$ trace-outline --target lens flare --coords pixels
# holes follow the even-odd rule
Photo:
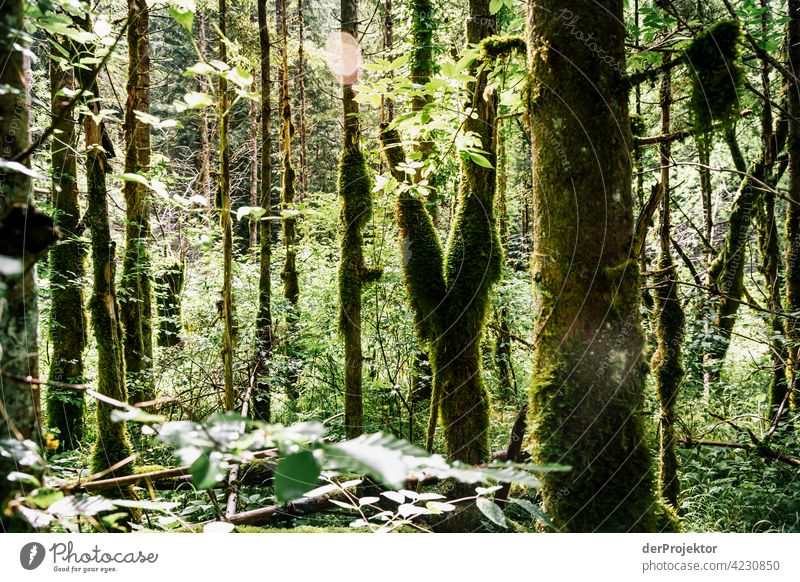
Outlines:
[[[332,73],[344,84],[356,84],[358,81],[358,77],[362,62],[361,50],[358,41],[349,33],[342,31],[335,31],[329,36],[326,43],[325,52],[326,61]]]

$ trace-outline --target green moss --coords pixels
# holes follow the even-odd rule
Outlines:
[[[483,60],[494,60],[510,56],[515,53],[525,56],[527,48],[526,42],[521,36],[513,35],[505,35],[503,36],[491,36],[482,40],[479,46],[479,58]]]
[[[660,409],[659,420],[659,482],[660,490],[666,501],[676,510],[679,506],[680,483],[678,477],[679,462],[676,447],[675,425],[677,420],[676,403],[684,373],[682,358],[682,348],[685,326],[685,318],[678,294],[677,285],[677,271],[668,252],[662,252],[654,292],[657,323],[656,328],[657,349],[651,361],[651,369],[655,378],[656,390]]]
[[[631,114],[629,116],[632,136],[638,137],[645,136],[647,131],[647,125],[645,120],[643,116],[639,114]]]
[[[700,32],[685,52],[687,61],[692,68],[692,111],[697,129],[706,131],[710,129],[714,121],[728,124],[738,116],[738,92],[744,80],[744,72],[741,61],[741,44],[744,38],[739,21],[728,20],[718,22]]]
[[[276,533],[280,534],[293,533],[301,534],[328,533],[368,533],[370,530],[366,528],[326,527],[302,526],[287,528],[269,528],[245,525],[237,525],[235,529],[236,533],[259,534],[269,534]]]

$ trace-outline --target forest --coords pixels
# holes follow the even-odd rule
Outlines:
[[[799,532],[800,514],[800,0],[108,0],[0,0],[0,532],[641,532]]]

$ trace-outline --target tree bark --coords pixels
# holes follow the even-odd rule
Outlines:
[[[50,381],[81,385],[84,381],[83,353],[87,342],[86,332],[87,325],[82,286],[85,273],[84,261],[86,253],[78,232],[81,213],[78,192],[75,123],[74,113],[64,110],[68,99],[61,91],[75,91],[75,78],[73,70],[69,66],[63,67],[51,58],[50,62],[51,112],[55,129],[51,144],[52,192],[55,225],[60,229],[62,240],[50,253],[50,290],[51,304],[49,325],[52,353],[48,377]],[[62,450],[72,450],[79,446],[84,434],[84,393],[49,386],[47,393],[47,407],[48,427],[57,429]],[[63,43],[63,39],[54,38],[54,42]]]
[[[93,290],[89,305],[96,344],[98,361],[102,363],[98,368],[98,393],[120,401],[127,401],[121,327],[115,285],[115,244],[112,238],[109,221],[107,185],[108,159],[114,153],[105,148],[111,147],[103,121],[98,122],[90,115],[83,116],[86,151],[86,171],[88,190],[88,205],[86,221],[91,231]],[[125,421],[115,422],[111,419],[113,407],[98,400],[96,409],[97,437],[91,452],[91,468],[93,472],[102,471],[129,457],[132,452]],[[101,107],[97,78],[84,79],[84,70],[78,67],[76,74],[85,104],[94,115],[98,115]],[[128,463],[111,473],[112,477],[130,474],[134,463]],[[93,47],[83,46],[79,57],[94,56]],[[92,30],[88,17],[80,24],[83,30]]]
[[[794,313],[800,312],[800,87],[790,82],[788,86],[788,140],[787,144],[788,162],[788,195],[792,202],[787,206],[786,225],[787,244],[785,254],[786,280],[786,311]],[[791,396],[794,409],[800,408],[800,323],[795,319],[787,319],[787,342],[789,346],[789,359],[791,374]],[[800,65],[800,0],[788,0],[788,13],[790,20],[788,27],[788,57],[790,70],[797,70]]]
[[[230,115],[227,82],[226,78],[219,76],[219,180],[220,221],[223,238],[223,285],[220,311],[223,325],[223,343],[222,352],[224,383],[224,407],[226,411],[233,411],[235,404],[233,373],[234,339],[232,282],[233,242],[231,210],[230,173],[230,151],[228,129]],[[227,0],[219,0],[218,9],[220,35],[219,50],[219,60],[227,63],[227,48],[225,43],[227,32]]]
[[[534,247],[532,265],[535,307],[535,347],[529,417],[535,463],[563,463],[572,467],[571,472],[542,474],[544,508],[557,526],[564,531],[652,532],[659,529],[652,463],[641,418],[646,367],[641,355],[644,349],[640,318],[638,257],[634,252],[633,203],[631,194],[630,135],[627,92],[624,88],[625,36],[622,0],[570,3],[569,8],[555,0],[528,3],[528,52],[530,69],[528,107],[532,139],[534,178]],[[572,32],[576,30],[595,33],[591,49]]]
[[[362,293],[365,286],[380,277],[381,269],[367,267],[363,254],[363,229],[370,220],[372,213],[372,185],[365,158],[360,148],[360,124],[358,115],[359,109],[353,88],[358,72],[354,71],[352,75],[343,77],[342,84],[344,138],[340,161],[338,187],[340,206],[340,232],[339,297],[340,302],[339,327],[344,339],[345,363],[345,415],[344,424],[347,438],[354,438],[364,431],[363,417],[362,372],[363,363],[361,327]],[[358,0],[341,0],[342,34],[348,34],[357,40]]]
[[[150,220],[150,194],[146,186],[134,181],[127,181],[122,185],[126,206],[126,242],[120,286],[120,318],[123,330],[123,341],[127,383],[130,388],[130,397],[133,402],[148,401],[154,399],[154,386],[152,374],[153,353],[152,336],[152,278],[149,252]],[[125,173],[146,175],[150,162],[150,138],[149,125],[136,119],[136,112],[149,113],[150,107],[149,87],[150,83],[149,10],[145,0],[128,0],[128,61],[129,65],[124,125],[125,151]]]
[[[680,507],[680,484],[678,474],[679,461],[676,448],[675,426],[677,419],[676,403],[684,373],[682,361],[682,347],[685,329],[685,317],[678,293],[677,280],[677,269],[671,255],[670,226],[670,213],[671,191],[670,180],[671,142],[662,142],[659,148],[661,171],[662,201],[659,232],[660,253],[654,291],[656,327],[655,331],[657,347],[651,362],[651,369],[655,379],[659,408],[659,489],[665,500],[676,510]],[[670,72],[663,75],[660,92],[661,116],[661,134],[670,132],[670,118],[672,98]]]
[[[260,221],[259,226],[260,265],[259,272],[259,299],[256,326],[256,390],[254,394],[253,414],[255,418],[268,422],[270,418],[270,388],[268,380],[268,367],[273,345],[273,330],[271,312],[271,237],[269,221]],[[272,175],[271,156],[272,152],[271,125],[270,40],[267,19],[267,0],[258,0],[259,41],[261,54],[260,67],[262,94],[261,92],[261,163],[260,204],[266,211],[266,215],[270,216],[272,212],[271,194],[272,186]]]

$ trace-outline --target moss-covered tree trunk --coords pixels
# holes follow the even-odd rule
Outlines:
[[[396,214],[399,227],[404,278],[420,336],[429,349],[433,381],[427,447],[432,448],[436,419],[440,414],[449,458],[469,463],[480,463],[489,458],[489,396],[482,379],[480,345],[489,306],[489,291],[500,275],[501,250],[494,217],[495,169],[479,165],[470,159],[463,159],[453,221],[446,251],[442,252],[432,218],[415,184],[408,181],[398,198]],[[463,130],[476,135],[491,165],[495,162],[492,128],[496,117],[496,97],[486,90],[489,71],[476,62],[469,69],[475,80],[468,85],[469,100],[466,104],[475,114],[465,120]],[[467,43],[476,44],[495,31],[495,18],[490,13],[488,0],[471,0],[466,25]],[[397,167],[405,158],[397,132],[384,128],[380,137],[388,165],[398,180],[405,180]]]
[[[660,252],[654,287],[656,351],[651,362],[651,368],[654,375],[659,406],[659,488],[665,500],[675,509],[679,508],[680,484],[678,474],[678,459],[675,430],[677,418],[676,403],[684,373],[682,362],[682,349],[685,327],[685,317],[678,292],[677,279],[677,269],[671,255],[670,220],[671,187],[670,182],[671,142],[665,141],[659,145],[661,172],[662,204],[660,214],[659,237]],[[660,92],[661,114],[661,135],[669,134],[672,97],[670,73],[666,72],[663,77]]]
[[[794,83],[788,83],[788,138],[787,143],[788,165],[788,195],[791,201],[787,206],[786,225],[787,244],[785,254],[786,288],[786,311],[793,313],[800,313],[800,88]],[[787,319],[787,336],[789,348],[789,360],[791,371],[791,396],[795,410],[800,406],[800,322],[796,319]],[[788,0],[788,14],[790,18],[787,41],[789,66],[792,71],[800,71],[800,0]]]
[[[259,226],[259,294],[256,324],[256,390],[253,396],[253,413],[256,418],[269,422],[271,413],[271,403],[268,367],[273,345],[273,331],[271,309],[271,238],[269,221],[260,221]],[[258,0],[259,43],[260,47],[261,103],[261,155],[260,204],[266,211],[267,216],[271,215],[272,168],[271,163],[272,146],[271,135],[271,111],[270,42],[267,18],[267,0]]]
[[[304,28],[305,20],[303,10],[303,0],[297,0],[298,34],[297,79],[300,111],[298,116],[299,126],[300,150],[299,154],[300,174],[300,200],[303,201],[308,191],[308,169],[306,107],[305,76],[306,72],[305,67]]]
[[[150,193],[145,186],[135,181],[125,181],[123,187],[126,209],[126,237],[122,276],[120,283],[120,318],[122,326],[126,375],[131,401],[136,402],[152,400],[154,396],[152,369],[153,353],[152,330],[152,278],[148,248],[150,231]],[[126,173],[145,175],[150,165],[150,137],[149,124],[138,121],[136,112],[149,113],[150,105],[149,89],[150,80],[149,11],[145,0],[128,0],[128,60],[129,64],[124,124],[125,152],[124,168]]]
[[[0,84],[0,132],[3,138],[0,148],[0,157],[5,161],[13,160],[22,166],[4,165],[0,170],[0,254],[3,258],[3,267],[0,271],[0,402],[3,406],[0,416],[0,440],[5,450],[35,452],[35,447],[19,441],[27,439],[38,443],[40,431],[40,402],[38,385],[26,381],[26,376],[38,377],[38,320],[35,263],[58,237],[52,221],[33,208],[31,178],[26,169],[30,162],[24,154],[30,146],[29,120],[30,111],[27,61],[23,51],[28,51],[27,36],[23,31],[24,5],[23,1],[13,0],[4,4],[0,20]],[[42,467],[21,467],[16,456],[1,455],[0,460],[0,532],[29,531],[31,525],[13,509],[7,506],[7,502],[18,494],[27,494],[31,486],[6,478],[12,471],[21,471],[38,474]]]
[[[162,347],[174,347],[181,343],[182,317],[181,312],[181,298],[184,281],[184,265],[178,261],[167,266],[157,275],[155,287],[159,320],[157,339],[158,345]]]
[[[358,114],[359,110],[353,87],[358,71],[345,73],[342,80],[343,114],[344,137],[340,162],[338,185],[340,208],[340,226],[339,297],[340,304],[339,325],[344,340],[345,360],[345,411],[344,424],[347,437],[354,438],[363,432],[362,367],[363,363],[361,328],[362,293],[364,286],[381,274],[379,270],[367,267],[363,253],[363,229],[370,219],[372,211],[372,185],[364,156],[360,148],[360,126]],[[342,32],[357,38],[358,0],[342,0],[341,5]]]
[[[199,180],[202,194],[211,206],[214,202],[211,185],[211,151],[207,108],[201,108],[198,113],[199,117],[200,169]],[[205,60],[207,52],[206,23],[206,10],[198,10],[198,51],[201,57]],[[200,92],[209,93],[209,82],[205,75],[198,75],[198,83]]]
[[[121,326],[115,286],[116,265],[115,261],[116,247],[111,235],[108,207],[107,174],[109,170],[108,158],[114,154],[106,149],[111,146],[103,121],[98,123],[92,115],[83,115],[86,152],[87,202],[86,222],[91,230],[93,289],[89,304],[92,326],[97,347],[98,370],[97,377],[97,392],[123,402],[127,400]],[[111,420],[112,406],[98,400],[96,408],[96,440],[91,452],[91,467],[93,472],[104,470],[129,457],[132,452],[125,421],[115,422]],[[77,68],[76,73],[85,104],[93,114],[97,115],[102,107],[97,82],[83,69]],[[111,472],[111,476],[121,476],[132,473],[133,463],[129,462]],[[84,47],[79,57],[95,56],[90,47]],[[92,30],[88,19],[80,24],[84,30]]]
[[[281,275],[283,282],[283,295],[296,310],[299,297],[299,286],[296,262],[296,233],[295,229],[296,219],[293,214],[296,189],[296,174],[292,161],[292,140],[295,130],[291,117],[291,112],[289,88],[288,49],[285,0],[279,0],[281,21],[280,29],[281,33],[281,131],[282,165],[281,208],[284,213],[282,220],[282,231],[285,254],[283,269]]]
[[[497,334],[494,347],[494,360],[497,371],[500,395],[504,398],[508,397],[512,391],[512,377],[513,373],[511,360],[510,315],[508,306],[506,301],[502,301],[500,306],[496,313]],[[505,137],[503,131],[505,123],[498,121],[494,129],[495,133],[497,165],[496,206],[496,213],[499,230],[500,243],[504,251],[504,257],[507,261],[508,253],[508,217],[506,196],[507,186],[507,160],[505,146]]]
[[[79,238],[78,227],[81,215],[77,178],[76,135],[74,114],[66,109],[69,98],[64,94],[75,90],[74,73],[69,66],[62,67],[56,60],[50,59],[50,69],[52,122],[55,128],[51,144],[52,193],[55,225],[60,229],[62,241],[50,252],[50,293],[51,303],[49,329],[52,351],[48,380],[57,383],[82,384],[84,380],[83,353],[85,349],[87,325],[82,287],[85,275],[84,259],[85,255],[84,243]],[[57,430],[62,449],[69,450],[76,448],[83,438],[84,420],[84,392],[50,386],[47,392],[47,408],[48,426]]]
[[[553,0],[528,3],[528,50],[530,73],[528,111],[531,128],[534,176],[533,272],[535,307],[535,348],[529,418],[533,458],[540,463],[561,463],[571,466],[570,472],[542,474],[542,493],[546,511],[556,525],[566,531],[654,531],[658,528],[652,463],[641,418],[646,364],[642,359],[643,339],[640,322],[638,258],[634,252],[630,156],[631,144],[627,92],[622,87],[625,66],[623,0],[583,1],[566,4]],[[584,43],[573,30],[594,32],[593,44]]]
[[[227,80],[220,75],[218,88],[219,110],[219,183],[220,223],[223,236],[223,282],[220,311],[223,325],[223,340],[222,353],[224,384],[224,409],[231,412],[235,404],[233,373],[234,336],[232,287],[233,239],[231,209],[230,166],[229,123],[229,105]],[[219,60],[227,63],[227,31],[227,0],[219,0],[218,9],[219,27],[221,36],[219,44]]]
[[[711,301],[713,311],[712,328],[714,335],[704,355],[704,383],[707,399],[712,400],[730,343],[730,340],[744,289],[744,275],[746,259],[746,247],[749,237],[751,223],[755,212],[755,206],[759,199],[758,185],[764,183],[766,169],[762,155],[743,179],[730,211],[728,220],[729,228],[725,235],[722,247],[710,267],[708,275],[714,291],[714,296]]]

